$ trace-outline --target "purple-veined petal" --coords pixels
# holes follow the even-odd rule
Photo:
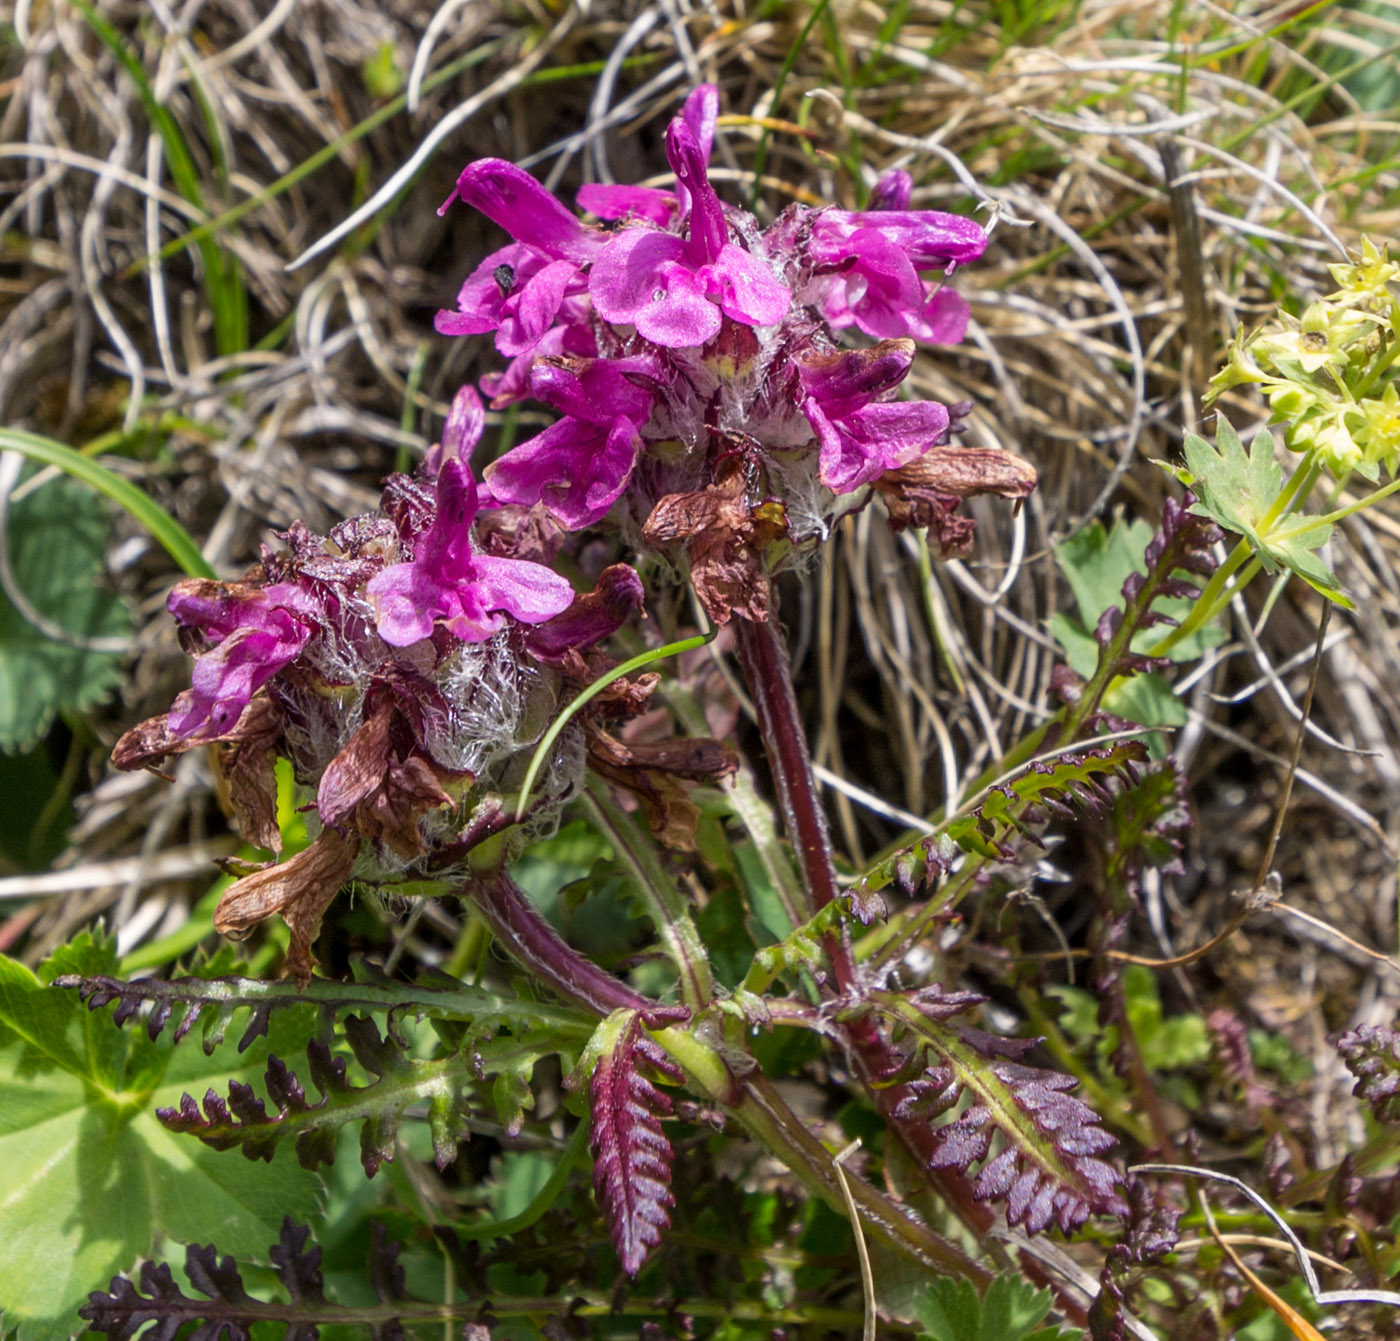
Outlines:
[[[541,564],[508,558],[482,555],[475,558],[472,565],[475,577],[474,589],[484,609],[505,611],[524,624],[538,624],[560,614],[574,602],[575,594],[572,585],[563,577]]]
[[[261,626],[247,626],[233,631],[214,648],[197,659],[191,678],[191,689],[177,697],[167,718],[171,734],[182,739],[197,734],[219,736],[233,728],[257,690],[298,656],[311,638],[311,630],[284,612],[265,612],[271,622]]]
[[[532,395],[563,414],[597,423],[610,423],[620,416],[640,425],[650,416],[655,395],[632,379],[638,376],[657,382],[663,373],[659,362],[649,355],[622,359],[538,359],[531,369],[529,384]]]
[[[887,472],[918,458],[945,438],[950,423],[946,406],[934,401],[875,403],[836,419],[829,418],[815,399],[809,397],[802,407],[819,441],[819,479],[837,494],[848,493]]]
[[[671,192],[652,188],[613,184],[586,184],[577,191],[576,200],[579,207],[604,220],[617,220],[631,217],[645,219],[665,229],[676,217],[679,209],[677,196]]]
[[[591,269],[589,281],[589,293],[596,311],[606,321],[619,324],[632,323],[637,312],[664,294],[663,274],[666,268],[685,259],[685,243],[676,236],[639,227],[626,229],[612,236]]]
[[[901,169],[892,169],[880,177],[873,188],[868,203],[868,210],[873,211],[907,211],[911,199],[913,180],[909,173]]]
[[[773,326],[785,317],[791,305],[792,292],[777,280],[764,262],[734,244],[725,244],[717,260],[702,271],[710,293],[716,296],[724,313],[735,320],[754,326]]]
[[[495,346],[503,355],[512,356],[531,350],[553,324],[567,290],[581,271],[571,261],[561,260],[550,263],[528,279],[505,303],[506,315],[500,324]]]
[[[890,339],[870,349],[850,350],[837,354],[810,358],[798,365],[804,391],[819,402],[827,416],[837,418],[858,409],[903,381],[912,366],[915,345],[911,339]]]
[[[503,456],[485,470],[486,479],[496,500],[527,506],[543,501],[568,527],[579,529],[601,519],[625,488],[642,444],[634,425],[620,418],[609,429],[569,416]]]
[[[632,568],[624,564],[613,564],[600,573],[594,592],[576,598],[566,610],[532,630],[525,642],[531,654],[539,658],[558,659],[571,650],[586,650],[612,634],[644,604],[645,593],[641,580]]]
[[[445,422],[440,443],[429,449],[424,458],[424,467],[429,475],[439,474],[445,461],[450,459],[469,460],[472,451],[480,440],[484,427],[484,411],[478,392],[469,385],[464,385],[455,395]]]
[[[461,173],[455,190],[438,212],[442,213],[459,197],[506,230],[518,242],[536,247],[551,256],[583,263],[590,259],[604,239],[583,223],[526,171],[502,159],[484,159],[469,164]]]

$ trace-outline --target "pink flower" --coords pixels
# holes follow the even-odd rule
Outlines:
[[[504,626],[506,614],[526,624],[540,623],[562,612],[573,602],[574,592],[568,581],[544,566],[524,561],[472,553],[470,529],[478,509],[477,486],[467,466],[458,459],[444,461],[437,483],[437,512],[429,528],[416,538],[413,560],[389,566],[370,580],[365,589],[374,607],[379,635],[391,646],[404,647],[429,637],[438,623],[464,642],[482,642]]]
[[[529,506],[542,501],[570,528],[578,529],[600,520],[625,489],[643,444],[638,427],[647,421],[654,403],[654,393],[638,382],[656,382],[662,375],[660,365],[651,355],[617,360],[550,358],[537,360],[530,374],[531,393],[566,416],[487,467],[484,476],[494,498],[500,502]]]
[[[181,627],[213,647],[199,656],[193,672],[191,688],[177,697],[169,715],[169,730],[175,738],[214,738],[229,733],[259,689],[300,655],[316,630],[318,606],[314,599],[295,585],[282,583],[260,588],[251,583],[224,583],[203,579],[190,579],[176,584],[166,606]]]
[[[791,307],[792,295],[764,260],[729,241],[724,209],[707,177],[705,152],[684,119],[676,118],[667,129],[666,152],[681,187],[689,194],[691,206],[687,238],[636,226],[614,236],[593,265],[589,279],[589,293],[596,311],[607,322],[634,325],[643,338],[664,348],[701,347],[718,335],[724,315],[745,325],[761,327],[780,323]]]
[[[950,424],[947,407],[932,401],[885,401],[881,399],[903,380],[912,365],[914,342],[908,338],[884,340],[872,348],[807,359],[798,366],[805,397],[801,406],[819,442],[819,479],[838,496],[872,482],[887,471],[903,466],[946,440]]]

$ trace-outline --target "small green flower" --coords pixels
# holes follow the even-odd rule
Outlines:
[[[1330,297],[1334,299],[1348,299],[1353,302],[1375,298],[1389,298],[1387,285],[1400,281],[1400,263],[1389,260],[1387,248],[1377,249],[1368,237],[1362,239],[1362,262],[1356,265],[1344,264],[1331,264],[1328,268],[1340,289]]]

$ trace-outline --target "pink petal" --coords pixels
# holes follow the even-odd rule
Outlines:
[[[641,337],[661,346],[669,348],[693,348],[705,345],[718,334],[722,326],[720,309],[708,300],[704,280],[678,263],[667,268],[661,277],[660,287],[652,301],[637,310],[632,319]]]
[[[440,443],[429,449],[424,458],[424,468],[431,475],[437,475],[447,459],[469,460],[472,451],[480,440],[484,427],[484,410],[476,390],[469,385],[463,385],[454,398],[445,422]]]
[[[673,193],[652,188],[610,184],[587,184],[579,188],[576,197],[577,206],[604,220],[624,219],[630,216],[647,220],[663,228],[667,227],[678,214],[677,196]]]
[[[552,262],[530,278],[507,305],[508,311],[513,305],[514,311],[501,322],[495,346],[503,355],[514,356],[533,348],[554,322],[567,289],[580,271],[571,261]]]
[[[610,238],[590,271],[589,293],[596,311],[605,321],[621,324],[633,322],[637,312],[664,295],[663,275],[665,268],[685,259],[685,243],[674,235],[637,227],[625,229]]]
[[[619,419],[605,432],[601,427],[569,416],[511,451],[487,468],[484,474],[496,500],[527,506],[543,501],[567,526],[578,530],[601,519],[625,488],[642,445],[635,427],[625,419]]]
[[[667,156],[678,182],[678,190],[687,193],[690,199],[689,224],[686,255],[693,266],[709,265],[718,258],[728,239],[728,231],[721,203],[707,176],[707,157],[685,120],[677,117],[668,125],[665,138]]]
[[[406,647],[429,637],[436,617],[442,612],[442,585],[413,563],[399,563],[386,568],[367,583],[366,593],[374,610],[376,625],[381,638],[391,646]]]
[[[786,316],[792,301],[792,292],[775,278],[771,270],[763,261],[733,244],[725,244],[717,260],[703,272],[710,292],[717,295],[721,309],[731,318],[751,326],[767,326],[777,324]]]
[[[928,343],[953,345],[962,342],[970,316],[970,309],[965,299],[953,289],[943,288],[936,291],[930,298],[921,315],[922,333],[916,337]]]
[[[526,561],[483,555],[473,559],[474,590],[483,607],[489,610],[504,610],[523,623],[538,624],[560,614],[574,602],[575,594],[572,585],[564,578],[543,565]]]
[[[588,261],[603,241],[598,233],[582,224],[569,210],[529,174],[516,165],[500,159],[485,159],[469,164],[460,175],[456,189],[440,209],[442,214],[458,196],[503,228],[517,241],[536,247],[553,257],[571,259],[581,263]]]

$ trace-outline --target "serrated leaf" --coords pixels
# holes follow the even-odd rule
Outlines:
[[[124,602],[101,583],[109,529],[105,505],[89,489],[63,477],[52,481],[10,506],[7,533],[11,568],[17,588],[45,621],[72,636],[71,642],[48,636],[0,591],[0,750],[11,752],[26,748],[46,732],[57,712],[82,712],[108,695],[119,682],[121,653],[88,646],[93,639],[126,638],[132,627]]]
[[[230,1044],[211,1057],[115,1029],[107,1019],[90,1014],[75,995],[44,983],[55,971],[92,973],[115,967],[112,948],[85,936],[53,957],[42,976],[0,957],[0,1224],[0,1307],[23,1341],[53,1341],[70,1336],[77,1307],[88,1292],[103,1287],[114,1272],[151,1251],[156,1235],[196,1238],[217,1222],[227,1245],[236,1252],[261,1253],[287,1212],[305,1215],[315,1207],[316,1183],[287,1160],[257,1170],[166,1134],[154,1119],[153,1108],[182,1090],[238,1075],[267,1061],[265,1042],[239,1057]]]
[[[1183,447],[1188,470],[1175,473],[1194,490],[1197,500],[1191,510],[1246,538],[1268,573],[1287,568],[1334,602],[1352,609],[1352,602],[1342,593],[1338,579],[1314,552],[1330,539],[1331,523],[1322,522],[1299,529],[1300,519],[1295,513],[1273,518],[1269,515],[1283,488],[1283,471],[1275,459],[1275,441],[1266,429],[1256,434],[1247,453],[1230,423],[1222,415],[1217,421],[1216,447],[1194,433],[1186,436]]]
[[[930,1281],[912,1301],[915,1313],[924,1330],[919,1333],[920,1341],[1056,1341],[1073,1335],[1057,1327],[1038,1328],[1053,1304],[1049,1291],[1039,1290],[1015,1277],[1002,1276],[994,1278],[981,1298],[969,1281],[945,1276]]]
[[[643,1072],[643,1066],[667,1068],[669,1080],[680,1077],[657,1044],[643,1033],[640,1018],[635,1012],[619,1012],[604,1022],[590,1047],[599,1050],[589,1081],[590,1119],[589,1147],[595,1161],[594,1187],[625,1274],[634,1278],[670,1223],[669,1209],[675,1202],[670,1186],[673,1151],[659,1120],[671,1112],[670,1100]]]

